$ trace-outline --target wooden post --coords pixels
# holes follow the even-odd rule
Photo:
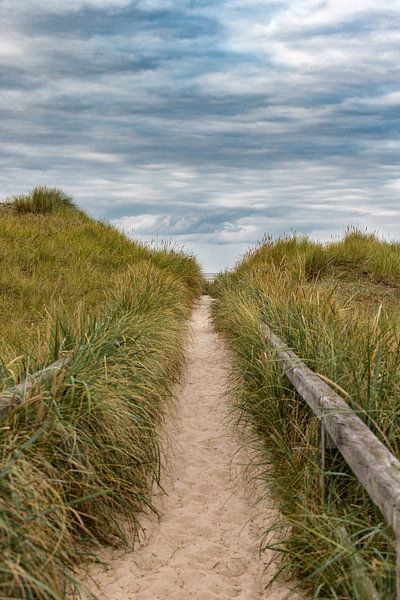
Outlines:
[[[396,533],[396,600],[400,600],[400,528],[399,528]]]
[[[325,426],[322,419],[320,421],[320,450],[321,454],[320,465],[320,488],[321,500],[323,504],[325,501],[325,481],[326,459],[326,433]]]

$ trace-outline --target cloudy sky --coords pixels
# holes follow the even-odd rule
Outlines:
[[[127,232],[143,239],[171,239],[196,251],[207,270],[213,271],[232,263],[237,256],[266,233],[276,235],[293,230],[325,240],[341,232],[350,224],[379,231],[386,236],[400,239],[400,0],[0,0],[0,197],[23,192],[38,184],[57,185],[72,194],[79,205],[96,217],[110,221]]]

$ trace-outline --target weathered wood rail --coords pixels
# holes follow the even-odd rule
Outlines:
[[[284,342],[271,331],[267,325],[261,324],[262,331],[274,349],[281,363],[286,376],[321,421],[321,454],[324,468],[326,438],[338,449],[357,478],[364,487],[373,501],[377,505],[396,534],[397,546],[397,568],[396,572],[397,600],[400,600],[400,462],[382,443],[339,395],[310,369],[302,361]],[[371,592],[371,598],[378,598],[377,592]]]
[[[31,391],[33,387],[54,377],[55,374],[65,368],[70,362],[73,356],[69,355],[59,359],[47,367],[30,375],[27,376],[23,382],[7,389],[0,393],[0,419],[5,417],[14,409],[22,403],[27,394]]]

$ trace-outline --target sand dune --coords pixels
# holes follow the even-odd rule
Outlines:
[[[213,330],[209,317],[209,298],[203,297],[193,315],[192,332],[192,343],[189,349],[187,378],[179,393],[179,417],[170,433],[175,443],[175,449],[171,481],[166,483],[167,493],[159,522],[152,525],[144,543],[133,552],[120,554],[105,548],[102,555],[105,566],[94,565],[85,583],[103,600],[228,600],[232,598],[247,600],[298,598],[285,583],[279,583],[265,591],[265,585],[272,576],[274,567],[270,565],[264,574],[268,554],[260,558],[258,550],[262,528],[271,516],[271,510],[264,499],[258,504],[257,491],[245,485],[243,466],[247,461],[239,436],[232,433],[227,425],[229,402],[225,395],[230,367],[228,354],[222,342]]]

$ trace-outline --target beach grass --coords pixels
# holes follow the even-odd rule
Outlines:
[[[49,190],[49,203],[43,201],[47,189],[40,188],[40,194],[25,195],[21,210],[21,198],[9,202],[0,214],[1,298],[1,383],[4,391],[39,368],[68,356],[63,368],[52,377],[33,385],[20,404],[2,418],[0,432],[0,598],[57,599],[80,593],[75,577],[76,567],[95,554],[96,544],[103,543],[133,545],[141,535],[141,514],[156,511],[152,491],[159,485],[164,453],[162,424],[173,406],[174,389],[182,372],[187,325],[193,303],[203,286],[199,265],[191,255],[167,246],[156,250],[129,240],[109,225],[91,220],[59,191]]]
[[[234,390],[237,422],[254,432],[255,461],[259,466],[259,476],[265,480],[275,499],[280,517],[274,527],[281,532],[278,543],[265,533],[264,547],[273,547],[279,554],[282,572],[300,581],[312,598],[366,599],[371,598],[395,598],[395,546],[393,533],[336,450],[327,451],[326,472],[321,485],[320,424],[285,377],[276,355],[264,338],[259,322],[264,322],[345,399],[378,437],[396,456],[400,458],[400,333],[398,311],[400,284],[400,246],[356,230],[349,230],[343,239],[327,244],[316,243],[305,237],[291,235],[275,240],[268,238],[245,256],[232,272],[221,274],[213,285],[213,313],[216,326],[228,340],[235,357],[235,381]]]

